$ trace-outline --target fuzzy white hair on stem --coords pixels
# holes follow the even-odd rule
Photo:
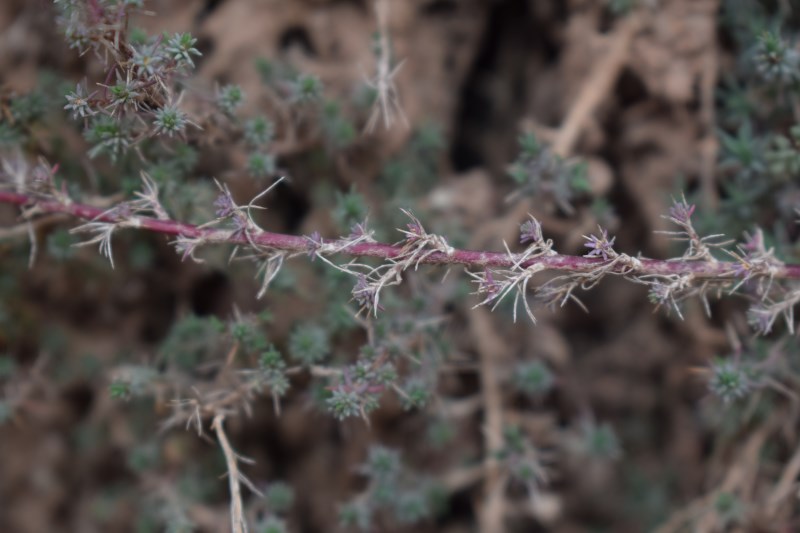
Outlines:
[[[261,286],[257,294],[257,299],[261,299],[267,291],[269,286],[280,271],[286,254],[282,253],[275,253],[270,255],[267,259],[262,262],[257,271],[256,276],[261,275],[263,276]]]
[[[230,505],[231,513],[231,527],[233,533],[247,533],[248,527],[243,504],[240,484],[244,484],[257,495],[264,496],[261,492],[257,490],[253,484],[239,469],[238,463],[254,464],[253,460],[243,457],[234,451],[228,439],[224,429],[225,414],[219,413],[214,416],[211,427],[215,432],[226,462],[228,472],[227,472],[231,501]]]
[[[92,221],[72,229],[69,233],[97,233],[94,237],[89,240],[75,244],[74,246],[79,247],[86,246],[94,244],[98,244],[100,253],[108,259],[112,268],[115,268],[113,257],[112,242],[112,236],[117,227],[116,223],[101,222],[97,221]]]
[[[139,199],[127,203],[135,212],[149,211],[155,214],[156,218],[160,220],[170,220],[169,216],[159,200],[159,188],[157,183],[143,170],[140,174],[143,185],[143,190],[135,192],[135,196]]]
[[[407,225],[408,229],[404,230],[398,228],[398,230],[406,236],[404,240],[397,244],[403,243],[403,252],[399,257],[400,261],[398,263],[403,265],[403,270],[409,268],[413,262],[414,270],[418,269],[419,264],[435,252],[441,252],[448,256],[452,256],[455,250],[447,241],[444,237],[434,234],[429,234],[424,228],[419,219],[408,210],[402,209],[400,210],[411,219],[411,223]]]

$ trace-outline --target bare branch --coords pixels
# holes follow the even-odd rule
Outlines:
[[[240,458],[231,447],[224,430],[224,426],[225,414],[217,414],[214,418],[211,427],[215,432],[224,454],[228,470],[228,477],[231,500],[231,529],[233,533],[247,533],[248,529],[242,501],[240,482],[243,480],[238,468],[238,461]]]

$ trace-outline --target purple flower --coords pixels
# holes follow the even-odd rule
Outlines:
[[[690,218],[695,210],[696,206],[693,204],[689,205],[684,198],[680,201],[674,201],[672,206],[670,207],[669,212],[670,217],[681,224],[687,224],[690,222]]]
[[[750,271],[751,265],[742,259],[732,265],[732,270],[735,276],[740,277],[747,276]]]
[[[324,243],[319,231],[315,231],[309,236],[304,237],[307,241],[307,250],[310,257],[312,261],[317,257],[318,252],[322,247]]]
[[[426,234],[420,223],[414,221],[406,225],[407,229],[406,241],[413,242],[421,238]]]
[[[757,228],[753,235],[745,233],[746,239],[742,246],[743,249],[749,252],[754,253],[759,251],[764,250],[765,246],[764,240],[763,233],[760,228]]]
[[[247,233],[249,229],[248,219],[243,213],[234,211],[235,217],[234,215],[232,219],[234,227],[233,232],[231,236],[236,239],[243,238]]]
[[[110,212],[114,216],[119,220],[123,220],[129,218],[133,215],[134,211],[132,207],[129,202],[123,202],[112,208]]]
[[[213,205],[217,208],[216,213],[217,218],[225,218],[231,215],[237,207],[228,191],[226,190],[221,193],[215,201]]]
[[[656,282],[651,285],[649,293],[649,298],[652,303],[656,304],[661,305],[669,301],[672,295],[672,292],[669,286],[660,282]]]
[[[500,292],[502,288],[502,284],[494,279],[491,269],[486,269],[484,273],[485,278],[479,283],[479,293],[483,294],[483,293],[487,294],[487,300],[494,299]]]
[[[520,226],[520,244],[526,244],[530,242],[537,243],[542,241],[542,230],[541,225],[535,218],[527,221]]]
[[[612,237],[609,241],[607,231],[601,228],[601,238],[594,235],[584,237],[588,242],[584,243],[584,246],[592,250],[584,257],[601,257],[602,255],[603,260],[608,260],[610,255],[612,257],[616,257],[616,252],[612,249],[615,241],[615,237]]]
[[[348,238],[353,240],[361,238],[365,236],[370,235],[367,228],[366,221],[360,223],[355,223],[351,226],[350,230],[350,234]]]
[[[353,297],[360,306],[368,310],[374,310],[377,295],[374,287],[370,285],[365,275],[359,274],[357,278],[357,282],[352,290]],[[383,309],[382,306],[378,306],[379,311]]]

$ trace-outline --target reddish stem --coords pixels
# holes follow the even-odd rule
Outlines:
[[[307,237],[268,232],[248,236],[212,228],[204,228],[171,220],[161,220],[149,217],[136,216],[137,227],[162,234],[201,239],[211,243],[247,244],[252,242],[265,247],[290,252],[309,252],[309,242]],[[741,278],[746,273],[733,267],[738,263],[721,261],[717,262],[641,259],[642,268],[637,274],[672,275],[682,275],[691,274],[699,278]],[[43,213],[64,213],[85,220],[114,223],[131,220],[112,211],[77,203],[66,204],[50,200],[39,200],[32,196],[8,191],[0,191],[0,203],[35,206],[36,210]],[[515,259],[506,253],[468,250],[454,250],[452,254],[432,252],[419,262],[425,264],[457,264],[475,267],[511,268],[515,263]],[[576,272],[591,272],[606,261],[596,258],[555,254],[555,255],[535,257],[522,263],[523,269],[538,263],[548,270]],[[346,247],[341,253],[357,257],[396,258],[402,254],[402,246],[382,243],[358,243]],[[776,271],[775,277],[785,279],[800,279],[800,264],[787,264]],[[626,269],[626,265],[620,264],[613,268],[614,272],[621,273]],[[326,239],[324,243],[336,243],[336,240]]]

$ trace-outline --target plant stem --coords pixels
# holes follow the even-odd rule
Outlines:
[[[30,213],[64,213],[84,220],[112,223],[124,223],[124,227],[132,227],[163,234],[200,239],[207,243],[254,244],[276,250],[301,253],[309,251],[309,242],[306,237],[264,231],[248,235],[237,235],[233,231],[193,225],[172,220],[162,220],[150,217],[136,216],[125,217],[114,211],[77,203],[64,203],[52,200],[41,200],[32,195],[0,190],[0,202],[33,208]],[[739,263],[724,261],[660,260],[642,258],[636,274],[665,276],[676,275],[691,275],[699,279],[736,279],[745,277],[747,272],[733,268]],[[431,250],[418,263],[438,265],[456,264],[474,267],[512,268],[518,259],[508,253],[455,249],[451,254]],[[599,258],[558,254],[554,253],[529,259],[518,265],[525,268],[540,264],[542,270],[553,270],[577,273],[591,272],[608,261]],[[341,248],[340,253],[356,257],[374,257],[384,259],[395,259],[403,255],[403,246],[376,242],[360,242]],[[774,279],[800,279],[800,264],[786,264],[776,269]],[[611,267],[610,272],[623,273],[630,270],[624,263]],[[325,239],[324,244],[340,242],[334,239]]]

